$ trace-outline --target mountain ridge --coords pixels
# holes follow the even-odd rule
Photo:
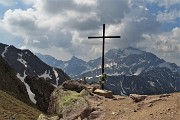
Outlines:
[[[15,47],[11,45],[7,45],[0,43],[0,56],[9,67],[9,71],[13,71],[14,77],[13,75],[11,79],[11,82],[8,82],[8,80],[2,79],[2,85],[0,85],[0,89],[4,91],[10,91],[9,94],[11,95],[15,94],[15,95],[19,93],[21,97],[21,93],[18,92],[21,91],[23,96],[25,92],[26,93],[26,97],[22,97],[23,99],[27,98],[26,101],[29,101],[31,105],[35,106],[40,110],[44,112],[48,109],[49,99],[51,93],[55,88],[57,86],[61,84],[65,81],[70,79],[68,75],[65,72],[58,68],[52,67],[43,62],[29,50],[24,50],[18,49]],[[10,72],[5,73],[7,74],[2,74],[1,77],[3,77]],[[17,85],[19,85],[17,82],[21,83],[23,85],[19,86]],[[12,81],[13,79],[12,78],[16,78],[16,81]],[[10,88],[15,88],[18,90],[14,90]],[[6,75],[10,77],[11,77],[11,75]],[[5,85],[5,89],[3,89],[4,87]],[[14,85],[14,87],[11,86]]]
[[[125,49],[113,49],[108,51],[105,55],[105,72],[108,76],[107,80],[105,82],[105,89],[111,90],[115,94],[128,95],[132,93],[141,94],[159,94],[175,92],[180,91],[180,67],[179,67],[174,63],[167,62],[164,60],[159,58],[155,55],[149,52],[143,51],[136,48],[130,47],[129,47]],[[86,81],[91,82],[96,82],[98,81],[101,74],[101,57],[96,58],[87,62],[82,62],[78,64],[77,63],[72,61],[72,60],[73,59],[69,60],[71,64],[69,64],[66,60],[66,67],[62,69],[74,79],[77,79],[86,78]],[[125,89],[125,88],[129,88],[130,89]],[[125,80],[127,81],[129,82],[125,82]]]
[[[34,76],[39,77],[39,76],[42,77],[51,79],[51,83],[55,85],[56,85],[57,76],[56,76],[54,71],[58,72],[58,77],[62,79],[59,80],[59,84],[60,84],[64,81],[68,79],[70,79],[67,74],[62,71],[62,70],[58,68],[52,67],[49,65],[43,62],[35,55],[29,50],[22,50],[15,47],[11,45],[7,45],[0,43],[0,53],[3,58],[4,56],[4,58],[8,63],[17,73],[18,74],[19,72],[19,76],[23,77],[24,75],[25,74]]]
[[[125,49],[112,49],[108,51],[105,55],[105,69],[108,69],[108,67],[116,67],[116,69],[118,69],[117,67],[126,67],[130,65],[135,65],[135,62],[137,62],[136,66],[138,67],[138,63],[139,65],[141,61],[146,68],[144,69],[149,69],[147,68],[151,66],[150,65],[158,66],[159,64],[159,67],[167,67],[173,71],[178,72],[176,71],[180,71],[180,67],[179,67],[174,63],[167,62],[164,60],[159,58],[155,55],[149,52],[143,51],[136,48],[130,47],[129,47]],[[66,61],[58,60],[64,65],[60,65],[56,64],[55,66],[64,66],[60,69],[62,69],[69,74],[70,74],[71,77],[76,76],[78,75],[76,74],[86,73],[83,71],[91,71],[99,69],[101,69],[101,57],[95,58],[97,59],[87,61],[87,62],[83,60],[73,56],[70,60]],[[78,73],[74,73],[67,68],[69,64],[70,62],[72,67],[73,66],[78,67],[79,71]],[[77,64],[74,60],[73,58],[76,58],[83,62]],[[51,65],[52,61],[48,60],[48,58],[46,58],[46,61],[43,61],[50,65]],[[43,60],[42,57],[44,55],[39,56],[37,55],[39,58]],[[131,74],[130,72],[128,73],[127,72],[124,74]],[[86,67],[86,70],[84,70],[85,68],[83,67]],[[101,74],[99,70],[99,75]],[[135,73],[135,70],[132,72]],[[123,72],[121,69],[121,73]],[[109,74],[109,70],[107,73]],[[50,57],[50,55],[47,56]],[[148,64],[149,66],[146,65]],[[134,66],[129,66],[132,67]],[[137,67],[136,70],[138,69]],[[113,74],[115,73],[114,71]],[[117,66],[118,65],[120,66]],[[80,68],[81,67],[83,68]]]

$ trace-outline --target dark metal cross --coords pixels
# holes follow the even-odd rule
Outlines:
[[[102,51],[102,82],[104,82],[105,78],[104,69],[104,54],[105,42],[105,38],[120,38],[120,36],[105,36],[105,24],[103,24],[103,36],[100,36],[88,37],[88,39],[101,38],[103,38]],[[101,89],[104,89],[104,84],[105,83],[101,83]]]

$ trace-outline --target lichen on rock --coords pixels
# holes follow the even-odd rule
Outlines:
[[[89,104],[86,100],[81,94],[76,92],[77,91],[64,90],[60,87],[59,87],[55,89],[51,96],[51,102],[49,108],[49,113],[52,114],[56,114],[64,119],[69,119],[69,120],[78,118],[79,117],[83,119],[84,118],[88,117],[91,111],[91,108]]]

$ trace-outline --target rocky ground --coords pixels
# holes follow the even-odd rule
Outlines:
[[[179,120],[180,116],[180,92],[170,94],[154,95],[137,95],[133,94],[129,96],[124,96],[114,95],[107,93],[109,95],[105,95],[106,91],[104,92],[98,89],[94,90],[80,84],[72,82],[67,82],[61,86],[57,87],[53,92],[50,99],[51,101],[48,108],[48,116],[44,116],[41,112],[36,109],[31,107],[6,93],[7,92],[0,91],[0,120],[38,120],[54,120]],[[102,96],[97,95],[99,92],[107,97],[114,96],[110,98],[106,98]]]
[[[144,100],[139,102],[135,102],[129,97],[127,97],[115,96],[116,100],[110,99],[106,99],[102,100],[99,106],[103,106],[102,107],[104,111],[101,120],[179,120],[180,116],[180,93],[172,93],[174,94],[164,95],[157,95],[147,96]]]
[[[125,96],[113,95],[108,92],[109,91],[103,91],[99,89],[95,89],[97,90],[90,92],[92,91],[86,88],[88,87],[84,87],[77,83],[71,82],[67,82],[61,87],[56,88],[51,97],[50,112],[55,118],[51,119],[41,116],[40,120],[96,120],[150,120],[179,120],[180,116],[180,93],[165,94],[157,95],[140,95],[132,94],[129,96]],[[102,96],[106,96],[110,97],[112,95],[112,97],[110,98],[106,98]],[[88,104],[84,101],[84,97],[87,100]],[[101,96],[97,95],[97,93],[98,95],[100,91]],[[76,93],[79,92],[81,93]],[[107,94],[109,95],[104,95]],[[71,98],[73,99],[68,99]],[[60,118],[57,117],[59,116]]]

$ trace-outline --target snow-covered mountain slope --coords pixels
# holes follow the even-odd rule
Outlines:
[[[121,50],[122,49],[117,50],[115,49],[108,51],[105,55],[105,72],[110,75],[115,75],[113,74],[120,75],[137,75],[141,73],[143,71],[147,71],[157,67],[164,67],[168,68],[174,72],[176,72],[180,71],[180,69],[177,65],[173,63],[169,63],[159,58],[153,54],[148,52],[143,51],[130,47],[129,48]],[[93,71],[89,72],[92,74],[92,73],[95,74],[96,73],[101,74],[101,58],[97,58],[99,59],[93,60],[88,62],[88,65],[92,67]]]
[[[133,93],[138,94],[162,94],[167,93],[176,92],[180,91],[180,76],[178,73],[174,72],[173,73],[170,69],[163,67],[165,68],[155,68],[151,70],[146,72],[142,72],[141,74],[137,75],[127,76],[123,75],[117,76],[108,76],[107,80],[105,82],[105,88],[114,92],[114,94],[128,95]]]
[[[68,79],[70,79],[67,74],[62,71],[62,70],[58,68],[52,67],[48,65],[43,62],[35,55],[29,50],[24,50],[18,49],[13,46],[10,46],[3,44],[0,43],[0,53],[1,55],[8,63],[16,72],[17,76],[18,77],[23,81],[25,77],[25,76],[29,75],[39,77],[43,77],[46,79],[50,79],[51,83],[55,85],[59,85],[60,84],[64,81]]]
[[[125,49],[118,49],[120,50],[115,49],[109,50],[105,55],[105,72],[109,75],[138,75],[143,71],[148,71],[154,68],[159,67],[164,67],[168,68],[174,72],[180,72],[180,68],[176,64],[167,62],[162,59],[159,58],[155,55],[151,53],[139,50],[139,49],[129,47]],[[55,62],[60,60],[53,59],[55,60],[50,59],[44,55],[36,55],[46,63],[53,66],[54,63],[56,63],[55,66],[61,66],[60,68],[62,69],[73,78],[73,77],[78,76],[82,76],[91,77],[96,76],[101,74],[101,57],[98,58],[90,61],[86,62],[78,58],[73,56],[70,61],[63,61],[57,62]]]
[[[1,56],[0,57],[0,90],[12,96],[29,105],[37,108],[45,113],[47,112],[48,107],[50,100],[50,96],[52,92],[55,88],[50,82],[50,81],[43,79],[45,78],[40,78],[29,76],[26,75],[24,71],[24,75],[23,77],[18,73],[16,76],[16,72],[11,68],[6,60]]]
[[[128,94],[132,93],[145,94],[155,94],[173,92],[180,91],[180,67],[173,63],[166,62],[165,60],[159,58],[155,55],[151,53],[137,49],[138,48],[129,47],[125,49],[113,49],[108,51],[105,55],[105,73],[109,75],[108,76],[107,80],[105,83],[105,88],[113,91],[114,93],[119,94]],[[96,83],[98,79],[101,74],[101,57],[98,58],[90,61],[86,62],[75,57],[74,56],[71,60],[62,62],[64,63],[62,68],[65,72],[69,73],[70,76],[75,79],[81,79],[82,77],[86,77],[87,81],[92,82],[92,81],[96,81]]]

